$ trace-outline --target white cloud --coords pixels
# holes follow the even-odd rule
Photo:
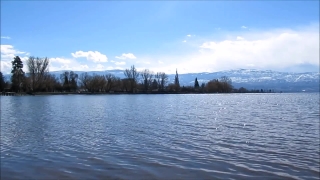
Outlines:
[[[23,52],[15,49],[14,46],[10,45],[1,45],[1,54],[4,55],[8,55],[8,54],[12,55],[10,54],[15,55],[22,54],[26,54],[26,52]]]
[[[71,60],[70,59],[60,58],[49,58],[49,62],[52,63],[52,62],[55,63],[56,62],[57,63],[66,64],[70,64],[71,62]]]
[[[314,34],[304,34],[290,33],[282,32],[284,33],[274,34],[270,37],[263,37],[259,39],[236,41],[227,40],[218,42],[206,42],[200,47],[204,49],[209,49],[209,51],[203,51],[202,55],[210,57],[212,64],[224,64],[225,68],[232,64],[233,66],[237,65],[241,67],[246,64],[251,64],[262,67],[268,67],[272,68],[279,67],[284,67],[290,64],[298,64],[303,63],[318,64],[319,50],[317,47],[312,47],[319,43],[319,38],[313,39],[318,35]]]
[[[91,71],[92,69],[93,68],[88,68],[90,67],[86,64],[77,64],[73,62],[71,63],[73,64],[64,64],[52,65],[50,62],[49,69],[51,71],[59,71],[63,70],[74,71]]]
[[[248,27],[244,26],[241,26],[242,29],[246,29]]]
[[[101,52],[95,51],[88,51],[86,52],[82,51],[78,51],[74,53],[71,53],[71,55],[75,58],[79,58],[83,57],[87,59],[88,60],[95,62],[95,63],[100,62],[108,62],[108,59],[106,55],[99,53]]]
[[[181,42],[185,43],[188,41],[185,40]]]
[[[182,44],[174,49],[174,54],[171,54],[166,51],[148,57],[141,55],[137,61],[132,63],[138,68],[147,68],[155,72],[162,71],[168,73],[174,73],[177,67],[179,73],[204,72],[211,72],[223,70],[242,68],[248,68],[278,70],[285,71],[290,67],[301,66],[307,64],[315,66],[319,66],[319,23],[311,26],[295,28],[296,29],[277,29],[244,31],[239,29],[238,32],[230,32],[220,31],[213,36],[209,37],[201,37],[199,34],[193,41],[186,44]],[[50,71],[59,70],[76,70],[87,71],[130,68],[130,66],[124,67],[128,63],[111,60],[109,63],[104,63],[99,56],[105,56],[105,62],[107,61],[107,57],[96,51],[83,52],[82,50],[71,54],[75,58],[64,58],[60,57],[50,58]],[[25,62],[28,53],[17,50],[11,45],[1,45],[1,68],[2,72],[10,72],[12,59],[15,55],[19,55]],[[115,58],[119,59],[137,59],[132,53],[127,53]],[[93,62],[82,63],[77,58],[84,57]]]
[[[69,70],[77,70],[82,69],[80,64],[74,59],[65,58],[61,57],[55,57],[53,58],[49,58],[49,71]]]
[[[109,66],[104,69],[106,70],[114,70],[115,69],[119,70],[123,70],[126,68],[115,66],[117,67],[111,66]]]
[[[268,69],[271,70],[285,71],[292,67],[303,67],[303,65],[310,65],[314,67],[319,67],[319,35],[318,31],[319,25],[308,26],[308,27],[292,29],[277,29],[260,31],[234,32],[225,34],[226,39],[221,39],[220,35],[219,40],[212,38],[206,38],[206,40],[202,41],[203,37],[197,41],[203,42],[197,45],[199,48],[180,54],[172,56],[168,55],[164,55],[146,59],[140,58],[143,61],[150,59],[154,62],[162,61],[171,62],[159,66],[159,63],[150,63],[149,68],[153,70],[159,70],[172,73],[177,68],[180,73],[195,72],[212,72],[216,71],[243,68]],[[192,44],[193,48],[196,44]]]
[[[69,66],[67,63],[66,65],[62,65],[58,68],[54,67],[49,67],[51,71],[64,70],[74,70],[74,67],[69,67]]]
[[[105,68],[104,65],[100,64],[97,64],[96,67],[96,69],[101,70],[103,70]]]
[[[57,57],[53,58],[49,58],[49,71],[58,71],[62,70],[83,71],[90,71],[90,70],[95,68],[95,63],[91,62],[91,63],[93,66],[93,68],[89,68],[91,67],[87,64],[83,64],[78,61],[76,60],[78,59],[60,57]]]
[[[188,34],[187,37],[191,37],[193,35]]]
[[[125,65],[127,63],[125,62],[116,62],[113,64],[118,65]]]
[[[131,53],[126,53],[128,54],[124,53],[120,56],[116,56],[115,58],[120,59],[136,59],[136,56],[135,55]]]
[[[137,64],[152,64],[148,61],[136,61]]]
[[[1,72],[5,74],[7,74],[11,72],[11,68],[12,66],[11,62],[15,56],[19,56],[24,64],[28,58],[28,56],[27,58],[28,53],[21,51],[18,50],[13,47],[15,46],[9,45],[1,45],[1,58],[0,62],[1,66]],[[26,73],[27,68],[25,65],[23,68],[23,69]]]
[[[240,36],[236,36],[238,37],[235,39],[240,40],[244,40],[244,38]]]
[[[7,36],[1,36],[1,39],[11,39],[11,37]]]
[[[7,74],[10,73],[11,66],[12,68],[11,62],[6,61],[2,61],[0,62],[1,66],[1,71],[3,74]]]
[[[89,69],[88,65],[80,65],[81,70],[82,69],[87,69],[85,70]]]

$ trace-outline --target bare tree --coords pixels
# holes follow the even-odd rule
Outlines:
[[[206,88],[207,92],[212,93],[216,93],[221,92],[221,85],[219,81],[220,80],[214,79],[212,80],[211,80],[206,84]]]
[[[114,83],[114,87],[112,89],[116,91],[121,90],[121,86],[122,82],[120,78],[119,77],[115,77]]]
[[[225,93],[229,93],[231,92],[233,88],[232,86],[232,82],[231,78],[230,78],[226,76],[222,76],[220,79],[220,81],[222,89],[221,91]]]
[[[167,87],[168,91],[172,91],[170,92],[175,91],[176,91],[176,85],[174,83],[170,83],[170,85],[169,83]]]
[[[82,73],[79,78],[80,82],[81,82],[81,86],[86,89],[88,90],[89,88],[89,82],[91,78],[91,76],[86,72],[84,73]]]
[[[69,79],[70,83],[69,81],[70,90],[75,91],[77,90],[77,84],[78,78],[78,74],[77,74],[72,71],[69,73]]]
[[[131,84],[131,80],[127,78],[123,78],[125,79],[121,79],[121,90],[127,92],[132,89]]]
[[[106,83],[106,92],[108,92],[113,88],[116,86],[116,80],[117,80],[115,76],[113,74],[109,73],[105,75]]]
[[[215,79],[214,79],[210,81],[206,84],[206,88],[207,92],[212,93],[228,93],[232,92],[232,88],[233,89],[231,82],[232,83],[231,79],[225,76],[224,76],[219,79],[221,80]]]
[[[107,82],[104,76],[102,75],[95,75],[94,78],[94,87],[97,87],[95,90],[99,92],[105,91],[106,86]]]
[[[52,92],[56,90],[54,89],[57,89],[59,85],[59,81],[58,80],[55,76],[48,73],[48,74],[45,75],[45,80],[44,87],[45,85],[44,89],[48,92],[48,91]]]
[[[156,88],[160,88],[161,80],[161,75],[160,77],[161,72],[157,72],[155,75],[155,79],[157,83],[158,87]]]
[[[152,80],[153,74],[153,72],[147,69],[146,69],[144,70],[140,73],[140,74],[142,78],[143,83],[142,81],[142,83],[145,91],[148,91],[149,87],[151,87]]]
[[[47,57],[43,58],[36,57],[31,56],[27,61],[28,71],[29,71],[29,75],[31,78],[31,89],[34,90],[39,90],[43,88],[44,83],[47,73],[48,75],[49,69],[49,60]]]
[[[27,63],[29,74],[31,84],[30,85],[30,90],[33,91],[35,89],[36,85],[36,62],[35,57],[32,56],[31,55],[27,61]]]
[[[69,92],[70,90],[70,83],[69,74],[71,74],[67,71],[63,72],[60,76],[61,82],[62,80],[62,85],[64,90]]]
[[[161,90],[164,90],[164,88],[167,83],[168,79],[168,75],[167,75],[163,72],[161,72],[159,73],[160,77],[160,86]]]
[[[133,64],[130,69],[126,69],[124,72],[124,74],[130,82],[131,93],[132,91],[133,93],[136,86],[139,75],[139,73]]]
[[[93,74],[94,75],[85,77],[85,81],[81,81],[86,83],[86,88],[87,86],[88,91],[93,92],[101,92],[105,90],[106,85],[106,81],[104,76],[103,75],[99,75]],[[84,77],[79,78],[81,79]]]
[[[153,79],[153,81],[151,85],[151,89],[154,90],[154,89],[158,89],[158,83],[156,79]]]
[[[132,74],[131,69],[125,69],[124,74],[126,78],[131,79],[132,78]]]

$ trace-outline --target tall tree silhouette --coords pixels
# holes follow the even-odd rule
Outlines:
[[[27,61],[27,65],[29,73],[31,84],[30,84],[32,91],[37,91],[42,89],[45,83],[46,79],[47,76],[48,78],[49,68],[49,60],[46,56],[46,58],[42,58],[30,56]]]
[[[220,78],[220,82],[222,89],[221,89],[223,93],[230,93],[232,90],[233,89],[232,82],[231,78],[230,78],[226,76],[223,76]]]
[[[176,90],[179,90],[180,88],[179,78],[178,73],[176,68],[176,72],[174,84],[176,88]]]
[[[2,73],[1,71],[0,73],[0,91],[3,91],[5,88],[5,83],[6,85],[3,74]]]
[[[140,73],[143,83],[144,91],[148,91],[149,87],[150,87],[152,82],[153,72],[147,69],[144,70],[140,72],[142,73]]]
[[[151,89],[154,90],[154,89],[158,89],[158,83],[156,79],[153,79],[153,81],[151,85]]]
[[[111,92],[109,91],[117,85],[116,81],[118,80],[117,76],[116,78],[115,75],[109,73],[105,75],[106,83],[106,92]]]
[[[75,91],[77,90],[78,74],[77,74],[72,71],[70,71],[69,76],[69,82],[70,90]]]
[[[155,78],[153,84],[155,89],[155,85],[157,85],[157,88],[160,90],[164,90],[164,88],[168,80],[168,75],[167,75],[163,72],[158,72],[155,74]]]
[[[23,67],[23,63],[20,58],[19,56],[16,56],[12,62],[12,69],[11,73],[12,73],[11,79],[12,85],[12,90],[16,92],[20,91],[21,89],[24,78],[25,73],[24,72],[22,69]]]
[[[130,69],[126,69],[124,72],[125,77],[126,76],[130,83],[130,88],[131,92],[134,92],[137,82],[139,75],[139,73],[133,64]]]
[[[69,73],[70,72],[67,71],[63,72],[60,76],[60,77],[62,81],[62,85],[64,90],[68,92],[70,91],[70,86],[69,86],[70,84]]]
[[[168,80],[168,75],[167,75],[163,72],[161,72],[159,73],[160,77],[160,89],[163,90],[164,90],[166,84]]]
[[[199,84],[197,78],[195,78],[195,81],[194,88],[199,88]]]

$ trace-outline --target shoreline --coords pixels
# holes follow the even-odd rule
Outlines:
[[[285,92],[258,93],[248,92],[250,93],[241,93],[237,92],[225,93],[213,93],[195,92],[138,92],[134,93],[126,92],[111,92],[113,93],[105,92],[97,92],[93,93],[89,92],[79,92],[81,93],[75,92],[42,92],[28,93],[22,92],[24,93],[10,93],[14,94],[9,96],[32,96],[51,95],[144,95],[167,94],[280,94]],[[291,92],[294,93],[304,93],[302,92]],[[5,96],[4,93],[1,93],[1,96]]]

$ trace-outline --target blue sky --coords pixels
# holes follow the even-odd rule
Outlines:
[[[1,72],[10,72],[10,62],[14,55],[19,55],[25,61],[29,55],[51,58],[50,70],[84,70],[84,71],[128,68],[133,64],[140,69],[148,68],[154,71],[174,72],[176,67],[181,73],[192,72],[217,71],[240,68],[267,69],[283,71],[313,71],[319,69],[319,1],[258,1],[254,2],[246,1],[137,1],[68,1],[64,2],[56,1],[1,1]]]

